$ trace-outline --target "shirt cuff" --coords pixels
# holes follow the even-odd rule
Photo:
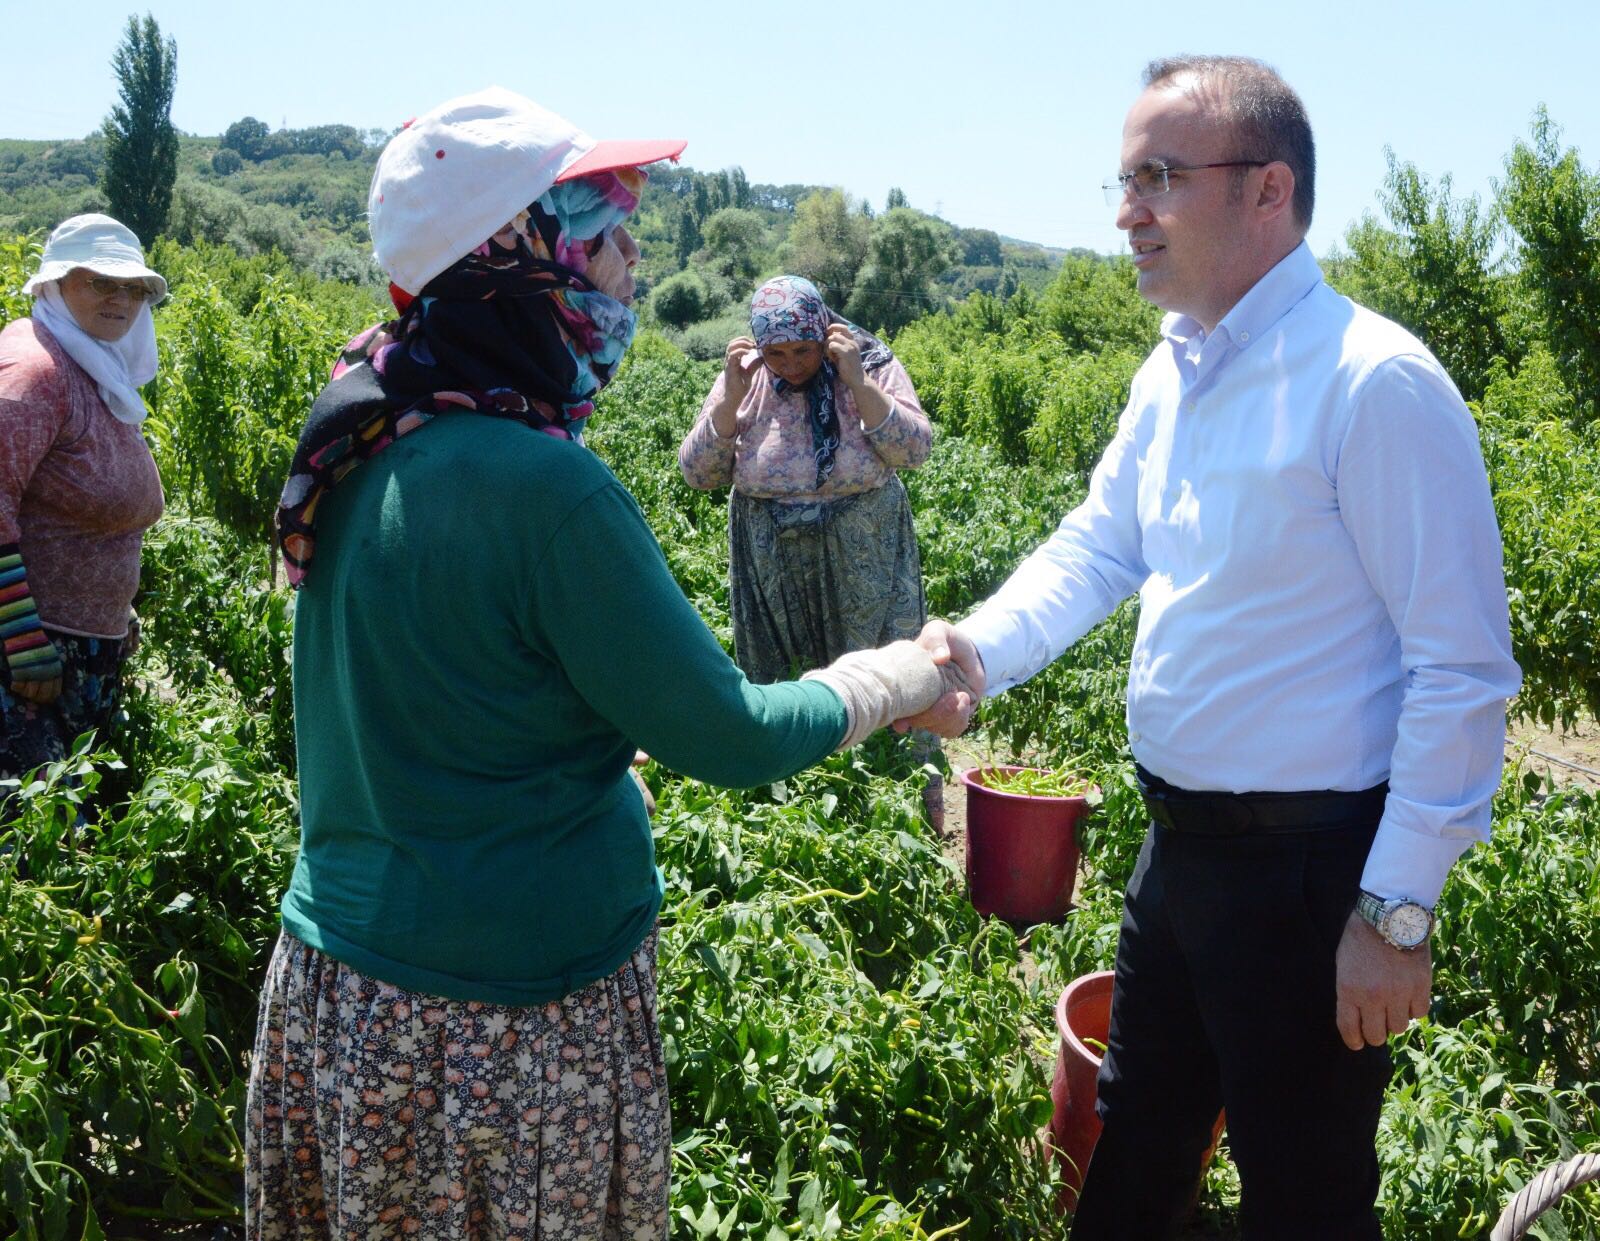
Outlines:
[[[1465,851],[1479,841],[1467,836],[1441,837],[1415,832],[1386,817],[1380,824],[1367,858],[1361,881],[1362,889],[1384,899],[1409,899],[1431,908],[1436,904],[1450,870]]]
[[[1016,621],[998,608],[990,609],[982,608],[957,624],[958,629],[974,643],[984,668],[985,678],[984,698],[990,698],[1021,682],[1026,678],[1008,665],[1006,649],[1016,649],[1021,643]]]
[[[713,437],[717,440],[723,442],[732,442],[738,438],[739,430],[736,422],[734,431],[730,434],[725,436],[718,430],[714,420],[708,417],[706,421],[710,429]]]
[[[899,405],[890,397],[890,410],[876,427],[868,429],[862,421],[862,434],[869,439],[875,437],[884,430],[891,420],[895,418],[899,411]]]

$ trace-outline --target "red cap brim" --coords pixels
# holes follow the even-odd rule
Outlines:
[[[666,159],[676,160],[687,145],[686,140],[663,139],[659,140],[602,141],[554,178],[557,183],[588,175],[626,167],[638,167]]]

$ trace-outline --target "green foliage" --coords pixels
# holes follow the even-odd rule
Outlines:
[[[671,327],[682,329],[711,316],[726,303],[725,286],[719,287],[700,270],[686,270],[669,278],[653,290],[650,303],[656,317],[663,323]]]
[[[1518,240],[1518,284],[1543,315],[1543,340],[1581,404],[1581,417],[1588,422],[1600,417],[1600,172],[1584,169],[1575,149],[1559,150],[1560,131],[1541,106],[1536,115],[1531,143],[1518,142],[1506,162],[1507,178],[1500,192],[1501,207]]]
[[[950,266],[955,256],[955,246],[949,225],[907,207],[896,207],[873,223],[867,256],[857,272],[843,313],[855,322],[883,332],[895,332],[942,302],[932,283]]]
[[[703,227],[704,261],[708,267],[737,287],[749,284],[768,260],[764,246],[766,227],[762,217],[754,211],[728,206],[716,212],[707,219]]]
[[[1046,472],[1034,467],[1008,467],[999,450],[965,437],[936,434],[931,458],[919,469],[901,475],[912,504],[919,547],[923,550],[923,571],[929,615],[960,616],[993,591],[1048,534],[1084,493],[1080,482],[1070,476]]]
[[[106,1214],[174,1221],[236,1217],[246,1069],[239,1052],[251,1045],[260,960],[277,931],[275,906],[292,860],[296,831],[290,782],[238,740],[242,712],[221,687],[191,697],[181,713],[136,695],[125,753],[149,774],[124,807],[98,813],[87,829],[75,826],[108,768],[80,750],[20,790],[16,815],[0,827],[0,917],[7,929],[0,948],[0,1136],[6,1177],[0,1219],[26,1237],[98,1236]]]
[[[133,230],[147,247],[165,227],[177,170],[178,140],[169,116],[176,84],[176,44],[170,37],[163,42],[157,21],[147,13],[142,24],[131,15],[112,63],[118,80],[120,101],[105,122],[106,158],[104,185],[110,213]]]
[[[1600,663],[1594,639],[1600,624],[1600,449],[1594,426],[1574,430],[1575,402],[1554,359],[1540,347],[1513,374],[1497,359],[1482,405],[1480,437],[1502,534],[1514,651],[1525,681],[1512,709],[1521,715],[1570,727],[1581,713],[1600,713]]]
[[[32,297],[23,293],[22,288],[30,276],[38,269],[42,256],[43,238],[38,234],[11,236],[0,236],[0,327],[13,320],[28,317],[31,312]]]
[[[1501,320],[1506,308],[1504,291],[1491,263],[1500,229],[1497,211],[1481,209],[1476,197],[1453,199],[1448,175],[1434,187],[1412,164],[1399,162],[1390,151],[1383,204],[1396,229],[1386,230],[1369,215],[1351,229],[1345,238],[1353,254],[1349,263],[1335,263],[1330,274],[1336,287],[1357,301],[1405,325],[1423,338],[1470,400],[1482,394],[1492,358],[1507,355],[1507,341]]]
[[[192,512],[214,514],[234,535],[266,548],[270,543],[273,514],[298,434],[313,399],[326,382],[332,355],[362,325],[340,301],[328,309],[291,290],[275,277],[266,277],[249,312],[240,311],[211,279],[191,273],[177,288],[157,323],[163,361],[151,390],[152,426],[168,486],[185,498]]]
[[[872,232],[871,222],[840,190],[824,190],[810,195],[797,204],[787,239],[778,256],[784,271],[811,280],[830,304],[838,308],[844,307],[851,295],[858,272],[867,258]]]
[[[1112,259],[1076,254],[1067,257],[1040,299],[1037,319],[1064,342],[1066,347],[1076,351],[1129,350],[1143,357],[1158,337],[1161,312],[1137,294],[1135,269],[1125,256]]]
[[[1566,1088],[1515,1079],[1499,1058],[1508,1042],[1489,1027],[1471,1020],[1454,1027],[1423,1021],[1392,1041],[1398,1072],[1382,1112],[1377,1145],[1384,1178],[1378,1203],[1385,1236],[1397,1241],[1443,1241],[1463,1237],[1487,1238],[1506,1201],[1544,1168],[1593,1148],[1600,1125],[1600,1097],[1592,1084]],[[1600,1226],[1600,1204],[1591,1188],[1570,1193],[1527,1234],[1552,1241],[1595,1236]]]
[[[1050,1108],[1044,1080],[1028,1051],[1039,1038],[1015,974],[1016,938],[1002,923],[980,921],[962,896],[956,877],[920,824],[902,757],[887,743],[863,755],[838,756],[765,796],[718,794],[693,783],[664,784],[656,835],[670,883],[662,953],[664,1041],[677,1120],[674,1212],[685,1225],[704,1218],[708,1202],[733,1236],[764,1238],[791,1221],[815,1237],[861,1217],[888,1222],[916,1213],[927,1230],[968,1222],[963,1236],[1033,1238],[1060,1234],[1052,1208],[1054,1170],[1033,1141]],[[726,1152],[731,1147],[747,1156],[730,1177]]]
[[[715,317],[691,325],[673,338],[675,342],[690,358],[700,361],[720,360],[724,355],[727,345],[733,338],[750,335],[750,319],[747,310],[742,305],[729,308]]]

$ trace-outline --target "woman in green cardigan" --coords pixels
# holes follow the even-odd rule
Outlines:
[[[634,244],[622,222],[637,204],[646,162],[678,155],[683,142],[599,143],[522,97],[496,88],[452,101],[409,124],[382,153],[368,205],[376,255],[390,277],[399,317],[352,341],[308,417],[279,510],[280,541],[297,594],[293,668],[304,837],[263,993],[248,1110],[247,1220],[249,1236],[346,1235],[665,1238],[671,1137],[656,1010],[655,927],[663,892],[645,810],[628,768],[638,745],[668,767],[710,782],[745,787],[779,779],[960,687],[911,642],[855,654],[799,683],[753,686],[729,660],[678,588],[634,500],[582,443],[582,426],[631,339]]]

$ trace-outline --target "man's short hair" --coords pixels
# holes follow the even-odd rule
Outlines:
[[[1189,74],[1221,88],[1219,102],[1220,117],[1233,128],[1238,146],[1236,158],[1286,163],[1295,176],[1293,210],[1302,230],[1309,229],[1314,209],[1315,149],[1311,126],[1301,99],[1273,68],[1254,58],[1233,56],[1179,55],[1150,61],[1143,74],[1143,84],[1147,89]]]

